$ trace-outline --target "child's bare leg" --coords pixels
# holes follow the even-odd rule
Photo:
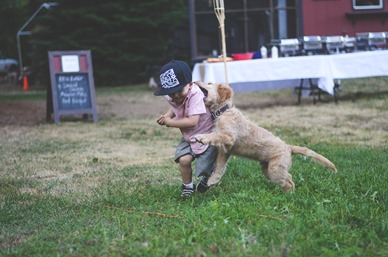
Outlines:
[[[189,155],[191,154],[187,154],[182,156],[179,158],[179,163],[182,180],[183,183],[186,184],[190,184],[192,181],[192,167],[191,165],[193,160],[193,156]]]

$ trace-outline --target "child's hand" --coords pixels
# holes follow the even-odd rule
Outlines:
[[[157,123],[160,125],[165,125],[165,120],[164,122],[165,118],[164,115],[162,115],[157,119]]]
[[[170,123],[172,119],[171,117],[163,115],[162,115],[157,119],[157,123],[160,125],[164,125],[168,127],[170,126]]]
[[[171,124],[170,124],[172,120],[172,118],[167,116],[165,116],[163,120],[163,125],[168,126],[166,127],[170,127]]]

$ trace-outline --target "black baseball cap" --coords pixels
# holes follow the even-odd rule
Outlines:
[[[155,90],[154,95],[159,96],[164,95],[173,94],[183,89],[188,83],[192,82],[192,73],[190,68],[186,62],[179,60],[172,60],[163,66],[160,71],[160,86]]]

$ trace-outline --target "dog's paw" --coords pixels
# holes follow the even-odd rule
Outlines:
[[[292,182],[291,174],[288,175],[290,176],[286,179],[284,184],[282,188],[283,188],[283,191],[287,193],[290,192],[290,191],[295,189],[295,185],[293,181]]]
[[[206,135],[202,134],[196,134],[198,135],[194,135],[196,136],[194,137],[196,141],[201,143],[204,144],[209,144],[210,142],[210,141],[207,137]]]
[[[220,179],[220,177],[215,176],[211,176],[208,180],[207,184],[209,187],[219,183]]]

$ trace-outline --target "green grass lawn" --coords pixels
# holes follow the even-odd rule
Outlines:
[[[178,132],[158,126],[154,119],[125,120],[113,118],[96,123],[77,121],[63,122],[59,125],[41,124],[34,126],[0,126],[0,256],[243,256],[362,256],[388,256],[388,139],[387,135],[388,99],[386,89],[387,79],[376,80],[354,80],[354,86],[346,83],[338,106],[330,102],[315,105],[305,103],[301,106],[274,106],[261,109],[250,108],[244,109],[246,113],[289,143],[306,146],[330,159],[339,171],[335,173],[310,159],[294,156],[291,171],[297,189],[287,194],[263,176],[257,162],[232,156],[222,182],[204,194],[196,193],[190,198],[180,198],[180,178],[177,165],[170,159],[180,136]],[[128,106],[135,103],[130,96],[140,99],[151,92],[143,88],[133,94],[132,89],[118,88],[113,90],[103,89],[97,91],[97,98],[119,94],[128,100]],[[280,92],[251,93],[240,101],[254,106],[256,100],[278,98]],[[23,92],[1,96],[0,101],[11,101],[44,99],[44,93],[30,96]],[[369,91],[381,89],[380,94],[366,92],[360,95],[360,89],[364,89],[366,81],[370,84]]]
[[[103,186],[94,190],[88,198],[80,194],[48,195],[43,192],[34,194],[17,190],[26,186],[43,190],[51,185],[43,185],[44,181],[28,179],[1,179],[1,200],[0,221],[2,225],[0,251],[2,256],[388,256],[388,228],[387,209],[388,197],[387,149],[346,148],[336,145],[313,145],[309,147],[328,156],[333,156],[339,172],[335,174],[320,165],[299,157],[294,157],[292,172],[296,187],[294,192],[285,194],[276,186],[264,178],[256,162],[233,157],[229,163],[228,170],[221,183],[203,195],[199,193],[188,199],[181,199],[179,184],[160,174],[170,174],[171,165],[147,166],[130,166],[120,170],[105,169],[99,172],[109,174]],[[110,180],[111,176],[120,179]]]

